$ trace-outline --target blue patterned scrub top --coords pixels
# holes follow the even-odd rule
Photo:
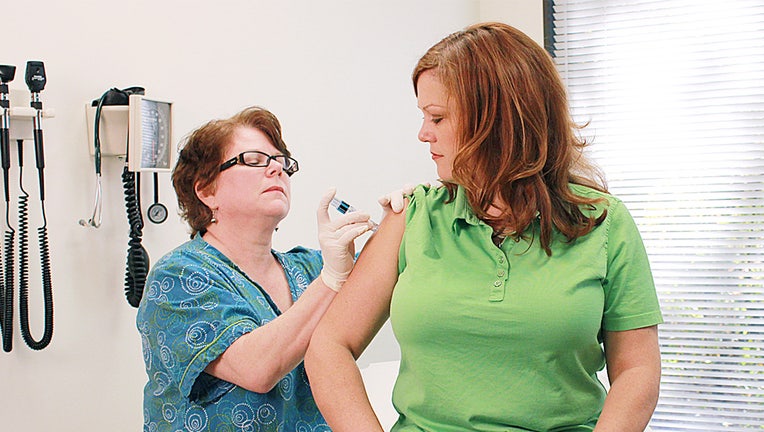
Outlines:
[[[137,326],[140,333],[148,381],[144,389],[144,432],[207,431],[218,432],[227,431],[330,431],[314,402],[303,364],[288,373],[270,392],[263,394],[250,391],[204,373],[206,366],[218,357],[239,337],[273,320],[281,313],[266,293],[228,258],[197,235],[194,239],[180,246],[163,257],[155,264],[148,277],[145,291],[137,316]],[[311,282],[319,275],[323,262],[319,251],[297,247],[285,253],[272,251],[285,270],[293,300],[297,300]],[[252,368],[257,367],[258,358],[252,358]]]

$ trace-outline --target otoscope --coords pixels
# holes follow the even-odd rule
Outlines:
[[[9,216],[10,195],[9,190],[10,146],[10,115],[9,88],[8,83],[14,79],[16,67],[11,65],[0,65],[0,107],[2,111],[2,119],[0,125],[0,157],[3,171],[6,206],[6,224],[4,256],[4,268],[0,267],[0,310],[3,350],[8,353],[12,350],[13,322],[13,308],[14,292],[13,288],[14,274],[14,238],[15,232],[10,225]]]
[[[40,199],[44,202],[44,175],[43,171],[44,167],[43,135],[42,130],[42,103],[40,100],[40,93],[44,88],[46,84],[46,76],[43,62],[39,61],[27,61],[25,78],[26,83],[31,93],[31,99],[30,106],[36,110],[36,114],[33,119],[34,139],[36,162],[38,173],[40,189]]]
[[[34,350],[40,350],[44,348],[51,342],[53,329],[53,306],[48,239],[47,234],[47,222],[45,214],[44,195],[44,165],[43,136],[41,123],[43,106],[38,94],[45,88],[46,78],[43,61],[27,61],[26,74],[26,82],[31,94],[30,106],[36,110],[36,115],[33,119],[33,125],[36,165],[38,171],[39,187],[43,225],[38,228],[38,241],[40,249],[40,259],[42,274],[42,283],[44,303],[44,334],[40,341],[35,340],[31,334],[29,323],[28,304],[26,276],[26,260],[20,260],[21,273],[19,286],[20,308],[20,324],[22,336],[27,345]],[[20,201],[19,210],[19,232],[26,235],[26,200]],[[19,141],[19,158],[20,172],[23,165],[21,146]],[[26,259],[26,250],[21,248],[22,242],[20,238],[20,248]],[[26,248],[26,237],[23,244]],[[23,223],[24,230],[20,229]],[[20,183],[22,177],[20,173]]]

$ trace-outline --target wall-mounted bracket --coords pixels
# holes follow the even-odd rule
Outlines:
[[[30,95],[28,91],[24,90],[10,89],[9,93],[10,105],[10,124],[9,133],[12,143],[19,139],[30,140],[34,140],[33,125],[33,118],[37,115],[37,111],[30,106]],[[42,111],[42,118],[50,118],[55,117],[55,110],[45,107]]]
[[[127,152],[128,138],[129,108],[127,105],[110,105],[102,107],[100,119],[99,138],[102,156],[110,156],[125,157]],[[97,108],[88,103],[86,106],[86,112],[87,130],[89,154],[94,157],[95,148],[94,144],[95,116]]]

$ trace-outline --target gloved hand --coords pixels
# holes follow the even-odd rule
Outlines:
[[[331,220],[328,213],[329,205],[336,192],[336,188],[332,188],[321,198],[317,212],[318,230],[318,236],[324,264],[320,277],[329,288],[337,292],[347,279],[353,267],[355,253],[354,240],[371,228],[370,215],[359,211],[349,212],[339,216]]]
[[[393,191],[379,198],[378,201],[383,210],[383,218],[391,211],[395,213],[399,213],[404,210],[405,202],[405,197],[412,194],[417,185],[409,184],[405,184],[402,188]],[[441,182],[437,180],[431,182],[427,181],[428,182],[419,183],[429,188],[430,187],[437,188],[442,186]]]

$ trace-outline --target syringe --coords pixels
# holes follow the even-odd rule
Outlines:
[[[350,212],[357,211],[353,206],[346,202],[338,199],[336,197],[331,199],[330,205],[336,209],[339,212],[343,214]],[[369,222],[372,226],[371,231],[376,232],[379,226],[377,223],[370,219],[369,218]]]

